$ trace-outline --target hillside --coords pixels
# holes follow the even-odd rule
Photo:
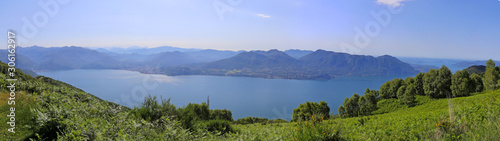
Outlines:
[[[304,121],[290,122],[279,120],[270,120],[259,118],[248,118],[251,122],[241,120],[233,121],[230,111],[224,110],[208,110],[207,104],[190,104],[186,107],[178,108],[170,104],[170,100],[163,100],[159,104],[156,97],[146,98],[142,106],[137,108],[131,109],[100,99],[68,84],[42,76],[32,77],[16,69],[16,75],[19,80],[16,85],[16,133],[1,132],[2,139],[13,140],[50,140],[54,139],[61,140],[495,140],[500,139],[500,90],[490,92],[474,93],[470,96],[466,97],[435,99],[425,96],[416,95],[416,105],[412,107],[403,106],[397,99],[384,99],[377,102],[377,111],[368,116],[345,118],[338,118],[338,114],[326,119],[312,115],[310,120]],[[1,114],[8,115],[10,106],[6,102],[9,96],[7,87],[1,87],[0,94],[0,104]],[[8,67],[5,63],[0,63],[0,70],[1,86],[7,86],[5,81]],[[199,113],[203,108],[210,115],[204,115],[212,120],[203,120],[203,112]],[[6,116],[1,116],[0,121],[7,123],[10,119]],[[11,128],[10,124],[1,124],[0,128],[5,129]]]
[[[419,97],[418,101],[420,105],[409,108],[405,107],[393,108],[388,113],[369,116],[350,118],[336,118],[327,120],[307,126],[296,122],[277,124],[257,124],[237,125],[236,127],[244,130],[245,134],[234,135],[229,137],[229,140],[251,140],[257,138],[263,140],[296,140],[298,130],[305,130],[309,132],[310,139],[324,139],[323,133],[329,133],[325,136],[335,137],[341,140],[496,140],[500,139],[500,101],[500,90],[488,93],[482,93],[467,97],[433,100],[426,97]],[[399,104],[396,100],[395,102],[379,102],[380,108],[390,108],[385,106]]]

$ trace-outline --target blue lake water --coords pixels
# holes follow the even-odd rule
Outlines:
[[[346,97],[350,97],[355,93],[363,94],[366,88],[377,89],[384,83],[395,78],[405,78],[409,76],[383,76],[361,77],[341,77],[326,81],[312,80],[292,80],[237,77],[209,76],[171,76],[147,74],[143,74],[138,72],[121,70],[68,70],[64,71],[38,72],[38,74],[46,76],[68,83],[103,99],[129,107],[139,106],[148,94],[160,96],[164,98],[172,98],[171,102],[177,106],[184,106],[190,103],[199,103],[206,102],[209,95],[210,99],[210,109],[227,109],[232,111],[233,118],[237,119],[249,116],[262,117],[271,119],[280,118],[288,120],[292,119],[292,111],[302,103],[309,101],[317,102],[322,101],[326,101],[330,107],[333,114],[336,114],[338,108],[343,102]]]

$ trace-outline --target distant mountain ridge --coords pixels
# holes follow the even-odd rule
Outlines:
[[[128,49],[123,53],[108,51],[99,51],[86,48],[72,46],[68,47],[53,47],[49,48],[36,46],[31,47],[18,47],[17,52],[19,59],[19,67],[27,70],[44,71],[82,69],[117,69],[139,71],[145,73],[152,73],[172,75],[207,75],[236,76],[291,79],[329,79],[340,76],[360,76],[413,74],[418,72],[408,64],[401,61],[394,57],[386,55],[378,57],[359,55],[352,55],[348,54],[322,50],[313,51],[301,50],[291,50],[281,51],[274,49],[267,51],[230,51],[208,50],[186,49],[184,51],[166,51],[149,54],[155,51],[168,50],[174,50],[179,49],[174,47],[164,47],[157,49],[136,48]],[[129,53],[128,50],[140,50],[139,53]],[[7,53],[4,49],[0,53]]]
[[[243,52],[233,57],[212,62],[160,68],[155,72],[171,75],[211,75],[234,76],[260,77],[265,78],[300,79],[321,79],[326,80],[340,76],[362,76],[385,75],[395,75],[414,74],[419,73],[408,64],[401,61],[394,57],[387,55],[378,57],[359,55],[352,55],[345,53],[338,53],[330,51],[318,50],[300,58],[296,59],[281,51],[276,50],[258,51]]]

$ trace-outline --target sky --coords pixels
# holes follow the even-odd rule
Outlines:
[[[186,48],[216,49],[223,50],[262,50],[277,49],[281,50],[292,49],[315,50],[320,49],[366,55],[385,55],[432,58],[469,59],[481,60],[490,59],[500,60],[500,1],[496,0],[145,0],[141,1],[133,0],[18,0],[0,2],[0,19],[0,27],[3,32],[14,31],[19,46],[31,46],[35,45],[49,47],[70,46],[93,47],[129,47],[134,46],[147,47],[170,46]],[[0,44],[7,45],[7,34],[0,34]]]

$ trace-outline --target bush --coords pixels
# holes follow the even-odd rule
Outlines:
[[[181,122],[184,128],[189,129],[193,131],[193,125],[194,125],[196,121],[201,121],[210,119],[209,118],[209,109],[207,104],[206,103],[198,104],[193,103],[189,103],[187,106],[178,110],[180,114],[179,119]]]
[[[153,96],[149,95],[145,99],[140,108],[134,108],[130,113],[135,116],[151,122],[159,119],[165,116],[174,118],[178,116],[178,113],[176,109],[175,105],[171,104],[170,102],[171,98],[167,99],[169,100],[161,99],[162,103],[160,105],[157,101],[157,96]]]
[[[294,140],[305,141],[305,140],[318,141],[335,141],[342,140],[340,137],[340,128],[335,129],[337,128],[327,127],[332,124],[330,124],[324,123],[322,119],[318,120],[314,115],[309,118],[310,120],[306,121],[302,121],[298,122],[296,129],[295,128]],[[320,117],[321,115],[316,116],[316,117]]]
[[[236,120],[236,123],[239,124],[247,124],[260,123],[267,122],[268,120],[267,118],[251,117],[246,117],[244,118],[243,118]]]
[[[230,110],[222,109],[213,109],[215,110],[210,110],[210,119],[213,120],[219,120],[234,121],[232,117],[232,114]]]
[[[322,101],[320,103],[314,102],[307,102],[303,104],[300,104],[299,107],[295,108],[293,111],[293,117],[292,121],[302,121],[309,120],[312,115],[321,115],[323,119],[324,118],[329,118],[330,107],[328,106],[326,102]]]
[[[230,122],[226,120],[210,120],[202,123],[204,129],[205,129],[210,132],[214,132],[219,135],[223,135],[227,133],[232,133],[236,132],[235,129],[233,129]]]

